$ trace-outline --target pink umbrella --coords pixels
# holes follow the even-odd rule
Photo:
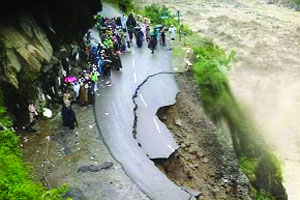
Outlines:
[[[67,76],[69,77],[65,77],[64,80],[67,84],[69,82],[73,82],[77,81],[77,78],[73,76]]]

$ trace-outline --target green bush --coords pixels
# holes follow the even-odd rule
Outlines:
[[[214,96],[220,95],[224,91],[227,84],[227,80],[224,74],[229,68],[229,64],[233,57],[233,52],[228,57],[225,52],[225,51],[217,46],[210,42],[206,42],[201,46],[192,48],[194,52],[193,59],[194,66],[193,68],[195,76],[197,82],[200,86],[202,90],[205,90],[210,93]]]
[[[150,19],[152,25],[161,24],[165,24],[166,22],[171,23],[173,22],[176,23],[170,12],[166,6],[162,6],[162,8],[160,5],[153,3],[152,5],[146,6],[142,10],[138,11],[138,14],[140,14]],[[163,19],[162,16],[168,17],[164,19]]]
[[[256,192],[254,198],[256,200],[273,200],[273,198],[271,198],[269,194],[263,190],[260,190]]]
[[[249,158],[245,156],[241,156],[243,157],[240,157],[239,161],[240,169],[241,169],[243,173],[245,173],[250,180],[251,181],[255,181],[256,179],[256,174],[255,174],[257,166],[258,166],[258,160],[255,158]]]
[[[8,153],[7,148],[5,147],[0,147],[0,188],[1,188],[0,195],[0,199],[19,200],[40,199],[43,189],[41,185],[33,183],[29,176],[28,172],[28,168],[24,165],[19,155],[18,154]]]

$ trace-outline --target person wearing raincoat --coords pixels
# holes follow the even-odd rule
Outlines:
[[[137,33],[137,45],[139,49],[140,47],[141,49],[142,45],[144,38],[144,34],[142,30],[140,28]]]
[[[151,54],[154,54],[154,50],[156,49],[157,41],[157,39],[155,35],[153,35],[155,34],[151,35],[151,38],[149,43],[148,48],[151,49]]]

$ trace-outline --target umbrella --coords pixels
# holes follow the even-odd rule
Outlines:
[[[163,27],[163,25],[161,24],[156,25],[154,28],[157,29],[161,30]]]
[[[67,76],[69,77],[65,77],[64,80],[67,84],[69,82],[73,82],[77,81],[77,78],[73,76]]]
[[[162,24],[159,24],[155,25],[155,28],[162,28],[164,26]]]

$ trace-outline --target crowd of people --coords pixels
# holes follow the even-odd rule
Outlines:
[[[77,123],[76,117],[71,105],[72,102],[76,101],[82,106],[90,104],[93,104],[95,93],[98,89],[97,84],[98,80],[104,81],[106,86],[112,86],[111,75],[111,70],[120,70],[122,66],[120,55],[124,53],[129,52],[132,45],[133,39],[135,36],[136,46],[140,49],[143,45],[145,39],[152,54],[153,54],[158,44],[165,46],[166,44],[166,34],[169,30],[171,40],[175,40],[175,35],[176,29],[172,24],[169,29],[160,25],[151,28],[149,19],[143,18],[139,23],[131,13],[127,19],[125,15],[113,18],[104,17],[98,13],[95,17],[96,23],[96,27],[99,33],[99,39],[92,37],[91,30],[88,31],[85,37],[85,44],[86,46],[85,53],[87,57],[87,65],[78,78],[76,77],[64,77],[65,82],[64,87],[62,115],[63,121],[63,125],[73,129]]]
[[[117,18],[111,18],[103,17],[100,15],[95,16],[96,24],[99,34],[99,39],[94,38],[90,29],[85,36],[85,43],[86,65],[79,76],[77,77],[72,76],[64,77],[62,86],[63,96],[63,106],[61,111],[62,117],[63,125],[72,129],[78,124],[76,118],[76,116],[71,106],[72,102],[77,102],[82,106],[93,104],[95,95],[95,93],[98,89],[97,83],[101,79],[107,87],[112,86],[111,73],[112,70],[120,70],[122,66],[120,55],[127,52],[130,47],[130,42],[127,36],[126,29],[125,15]]]
[[[75,113],[72,109],[72,103],[75,102],[82,106],[91,105],[94,101],[95,93],[98,89],[97,84],[99,80],[105,83],[103,84],[108,87],[112,85],[111,74],[111,70],[120,70],[122,66],[120,55],[130,51],[134,37],[138,48],[142,48],[144,40],[148,43],[148,47],[153,55],[158,43],[164,47],[166,44],[166,32],[169,30],[161,25],[158,25],[152,28],[148,19],[144,18],[137,21],[133,15],[134,14],[129,14],[128,18],[124,15],[113,18],[104,17],[99,14],[95,15],[96,24],[95,26],[97,31],[95,33],[95,29],[88,31],[84,38],[85,44],[85,49],[81,52],[84,52],[85,64],[80,74],[75,77],[68,74],[62,79],[61,90],[63,93],[63,106],[61,110],[63,125],[64,126],[74,130],[75,125],[78,125]],[[32,123],[33,116],[37,112],[29,105],[30,121]],[[171,39],[175,39],[175,29],[172,25],[169,29],[170,33]],[[99,31],[99,38],[94,35]]]

